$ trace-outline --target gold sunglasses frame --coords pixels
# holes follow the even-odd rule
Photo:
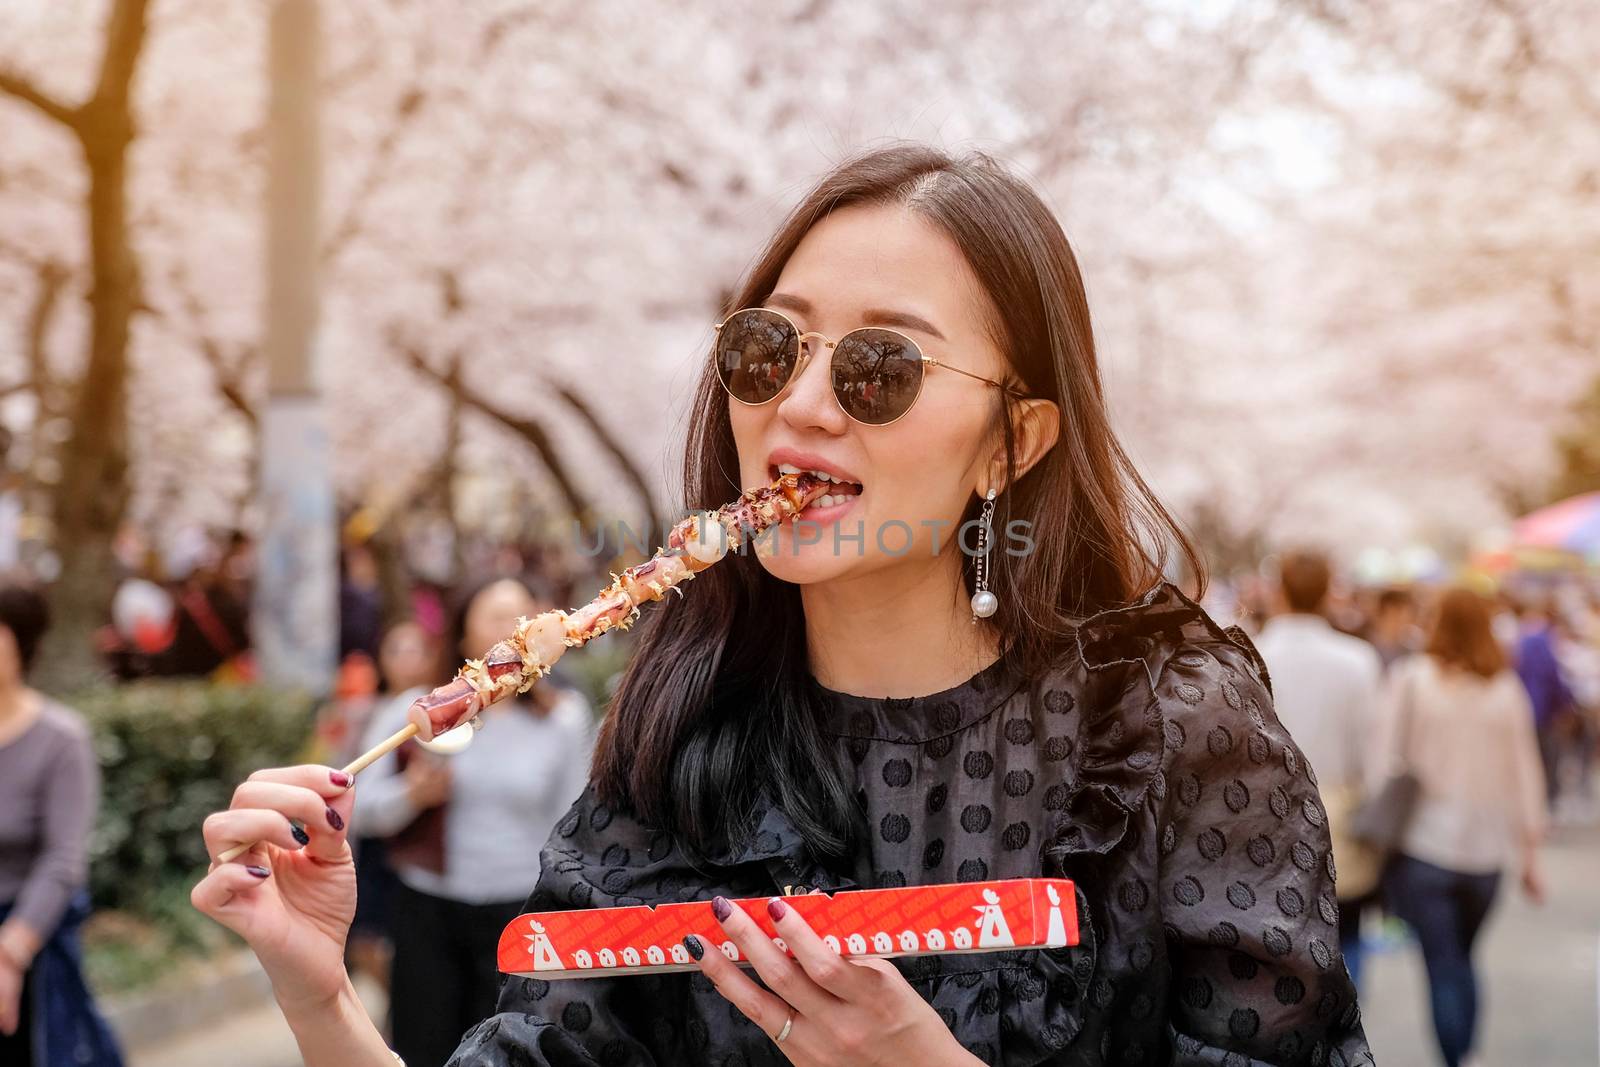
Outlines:
[[[846,339],[856,333],[875,331],[889,334],[899,339],[918,356],[918,361],[925,367],[943,368],[984,383],[1014,397],[1025,398],[1025,394],[1003,383],[954,366],[927,355],[915,340],[897,330],[885,327],[862,327],[849,331],[836,341],[817,331],[802,331],[796,323],[781,311],[763,307],[745,307],[731,313],[713,327],[717,335],[730,320],[747,312],[759,312],[781,318],[796,333],[798,356],[794,369],[777,392],[765,400],[753,402],[744,400],[733,393],[724,379],[719,365],[715,368],[719,382],[731,399],[746,406],[757,407],[776,401],[805,370],[811,358],[812,348],[807,344],[808,338],[820,341],[823,348],[832,351]],[[878,427],[891,425],[910,413],[921,396],[927,377],[925,368],[917,384],[917,391],[902,413],[893,419],[880,423],[867,422],[852,415],[834,390],[829,390],[841,410],[851,421],[863,426]],[[718,362],[718,351],[713,348],[713,361]]]

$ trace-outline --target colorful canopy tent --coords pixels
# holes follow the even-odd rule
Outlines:
[[[1535,511],[1517,520],[1513,527],[1512,541],[1517,547],[1570,553],[1589,559],[1600,558],[1600,491],[1573,497]]]

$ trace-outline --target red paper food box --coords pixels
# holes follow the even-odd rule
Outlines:
[[[1073,882],[1069,880],[1036,878],[794,896],[783,898],[829,946],[846,957],[889,957],[1073,946],[1080,940]],[[747,963],[712,914],[709,901],[687,903],[523,914],[504,928],[496,958],[501,972],[546,980],[634,974],[661,974],[695,968],[682,940],[690,932],[737,963]],[[764,898],[734,900],[776,944],[788,951],[776,932]]]

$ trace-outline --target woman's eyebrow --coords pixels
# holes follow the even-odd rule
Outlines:
[[[925,319],[912,313],[886,309],[868,309],[864,314],[864,321],[873,325],[888,327],[899,327],[918,331],[942,341],[946,338],[934,325]]]
[[[898,327],[917,331],[942,341],[946,339],[940,330],[929,321],[915,314],[890,309],[872,308],[863,312],[863,321],[870,325],[886,327]],[[797,295],[779,292],[771,294],[765,302],[766,306],[791,310],[805,316],[812,315],[814,308],[810,301]]]
[[[764,306],[787,309],[802,315],[809,315],[813,310],[811,303],[803,298],[795,295],[780,292],[771,294],[764,302]]]

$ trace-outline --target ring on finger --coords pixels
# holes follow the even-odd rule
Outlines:
[[[780,1044],[784,1042],[790,1034],[795,1018],[795,1014],[791,1011],[782,1028],[773,1039],[775,1043]]]

